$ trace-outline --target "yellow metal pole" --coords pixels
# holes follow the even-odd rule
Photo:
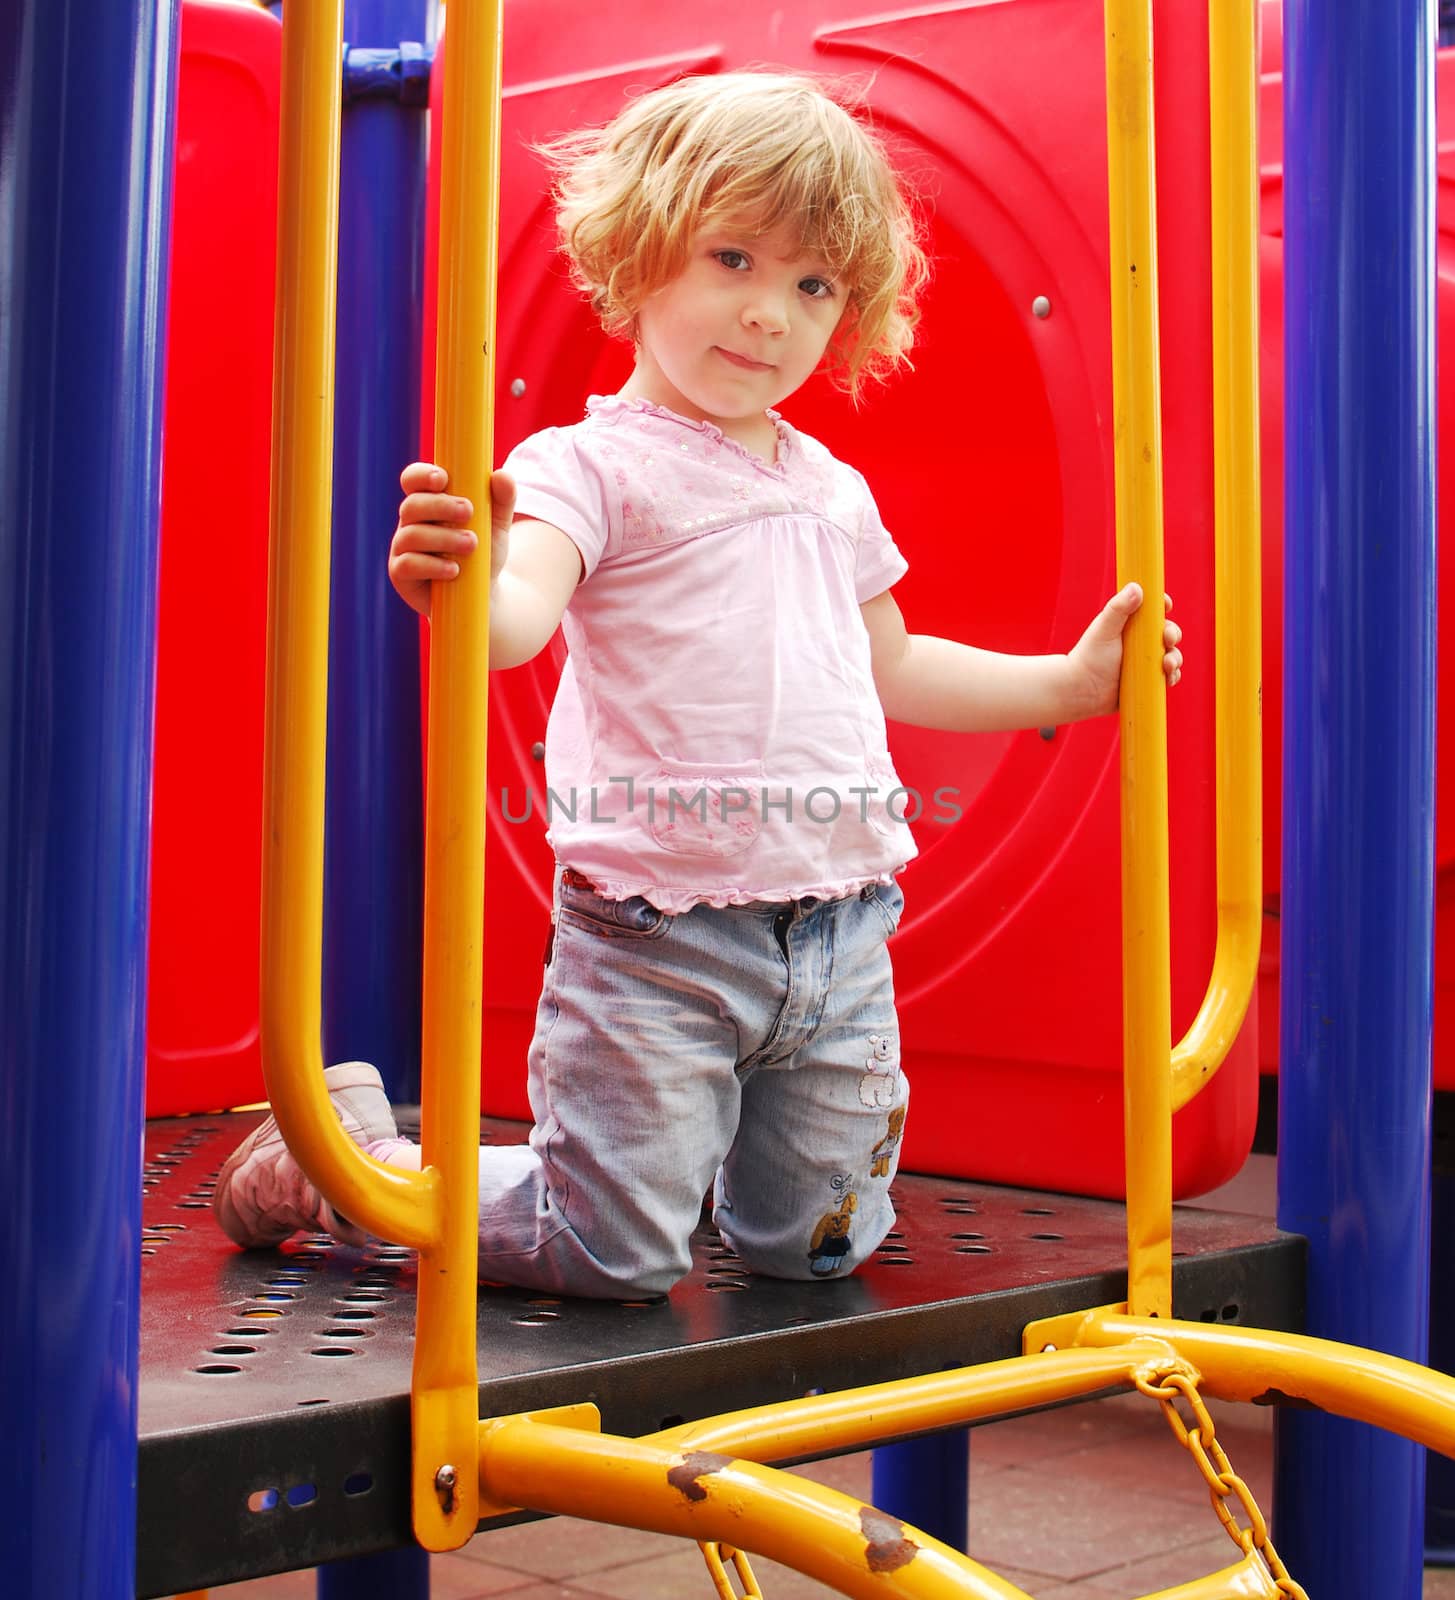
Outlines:
[[[1116,505],[1119,580],[1140,582],[1145,603],[1127,629],[1120,704],[1121,731],[1124,1083],[1130,1306],[1141,1315],[1171,1315],[1171,1132],[1169,920],[1165,687],[1161,670],[1164,578],[1151,23],[1151,0],[1106,0],[1105,13]]]
[[[287,7],[283,35],[264,779],[264,819],[260,970],[261,1057],[270,1099],[283,1138],[312,1181],[335,1207],[366,1229],[405,1244],[422,1245],[435,1229],[438,1208],[432,1175],[392,1171],[366,1155],[343,1133],[323,1087],[321,1051],[321,973],[328,606],[342,0],[317,0]]]
[[[1212,126],[1212,299],[1216,529],[1216,782],[1218,934],[1213,970],[1203,1005],[1185,1037],[1172,1052],[1173,1109],[1189,1102],[1223,1062],[1243,1022],[1256,978],[1261,931],[1261,555],[1259,441],[1259,181],[1257,151],[1258,85],[1257,0],[1217,0],[1209,5],[1210,78]]]
[[[421,1252],[412,1402],[414,1528],[420,1543],[433,1551],[458,1547],[473,1534],[478,1518],[476,1314],[486,755],[490,506],[498,184],[501,10],[496,0],[456,0],[450,5],[444,88],[435,459],[448,471],[453,491],[472,500],[482,554],[433,594],[426,819],[422,1074],[422,1161],[441,1175],[445,1224],[442,1238]]]
[[[708,1541],[719,1540],[784,1563],[850,1596],[912,1596],[932,1600],[1032,1600],[1021,1589],[910,1525],[809,1480],[711,1452],[675,1449],[515,1418],[480,1424],[480,1490],[487,1500]]]

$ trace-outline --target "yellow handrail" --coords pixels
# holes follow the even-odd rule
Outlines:
[[[452,584],[437,585],[432,600],[424,903],[422,1126],[424,1162],[439,1167],[445,1188],[445,1235],[421,1257],[413,1387],[415,1533],[421,1544],[435,1550],[457,1547],[472,1535],[478,1519],[476,1313],[489,598],[490,472],[492,458],[502,6],[496,0],[457,0],[451,8],[445,66],[439,261],[439,310],[434,459],[449,471],[451,488],[473,502],[481,553]]]
[[[1119,576],[1141,581],[1148,601],[1129,629],[1121,699],[1125,1103],[1130,1305],[1140,1313],[1166,1317],[1171,1313],[1171,1118],[1216,1072],[1244,1022],[1256,975],[1261,923],[1261,627],[1258,441],[1257,72],[1256,0],[1232,0],[1208,7],[1212,117],[1212,265],[1216,542],[1216,652],[1217,945],[1206,997],[1185,1038],[1171,1050],[1165,694],[1160,675],[1163,575],[1161,458],[1150,0],[1107,0],[1106,16],[1116,480]]]
[[[1217,646],[1215,660],[1216,697],[1217,943],[1209,987],[1199,1013],[1171,1057],[1173,1110],[1190,1101],[1223,1062],[1243,1023],[1257,974],[1261,929],[1261,635],[1258,287],[1259,190],[1257,156],[1258,54],[1256,0],[1222,0],[1208,7],[1212,120],[1212,313],[1214,392]]]
[[[1124,1084],[1128,1227],[1129,1303],[1140,1315],[1171,1315],[1171,1132],[1169,920],[1165,687],[1161,669],[1164,577],[1151,26],[1151,0],[1106,0],[1105,19],[1118,582],[1137,580],[1144,590],[1144,604],[1127,629],[1120,701],[1121,734]]]
[[[288,6],[283,26],[278,237],[265,723],[263,865],[260,954],[260,1037],[262,1064],[274,1115],[288,1147],[330,1203],[367,1230],[408,1245],[421,1246],[439,1230],[440,1202],[435,1175],[392,1170],[369,1157],[344,1134],[330,1107],[322,1076],[321,1005],[324,798],[334,346],[342,0]]]

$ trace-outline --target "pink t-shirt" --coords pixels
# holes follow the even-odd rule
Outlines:
[[[551,522],[577,544],[585,572],[562,621],[569,655],[549,718],[546,745],[550,840],[558,858],[614,899],[638,895],[672,913],[704,901],[714,905],[843,895],[889,877],[916,853],[872,678],[869,640],[858,605],[889,588],[907,569],[860,475],[776,416],[777,462],[765,463],[710,424],[689,421],[646,401],[594,397],[581,423],[538,433],[522,443],[503,465],[518,483],[517,515]]]

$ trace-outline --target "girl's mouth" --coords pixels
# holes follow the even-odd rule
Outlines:
[[[754,360],[722,347],[715,347],[720,355],[732,364],[745,370],[759,372],[772,371],[772,364]]]

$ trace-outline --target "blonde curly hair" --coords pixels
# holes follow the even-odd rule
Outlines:
[[[820,256],[846,294],[846,308],[826,352],[825,366],[840,386],[857,397],[868,379],[884,379],[907,361],[928,269],[917,217],[877,135],[819,82],[808,77],[747,71],[686,78],[633,99],[606,127],[586,129],[537,146],[554,170],[559,238],[573,275],[610,335],[632,338],[640,306],[686,267],[693,238],[704,228],[725,219],[746,220],[765,234],[786,225],[804,253]]]

